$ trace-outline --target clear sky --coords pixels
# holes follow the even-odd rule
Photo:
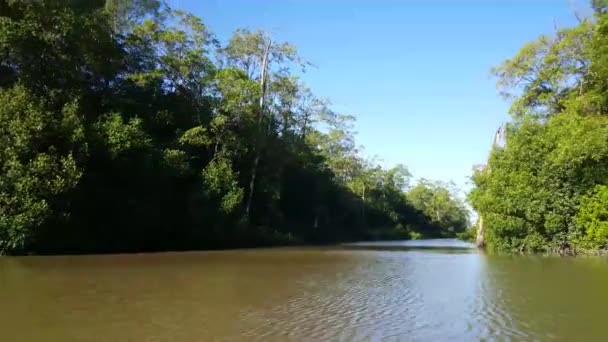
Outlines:
[[[366,0],[171,0],[172,7],[186,10],[200,16],[215,34],[224,42],[236,28],[263,29],[270,33],[274,40],[287,41],[296,45],[301,56],[317,66],[303,75],[303,80],[318,96],[330,99],[335,111],[356,116],[357,143],[365,147],[365,155],[382,157],[386,166],[404,163],[415,177],[455,182],[460,188],[466,188],[473,164],[484,163],[496,129],[508,119],[508,103],[499,97],[489,71],[491,67],[514,55],[524,43],[543,33],[553,33],[555,23],[559,26],[569,26],[575,22],[574,10],[584,11],[588,4],[580,0],[472,0],[466,1],[450,0]]]

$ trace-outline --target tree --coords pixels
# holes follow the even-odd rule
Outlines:
[[[198,16],[169,8],[162,0],[28,1],[0,0],[0,138],[4,140],[0,147],[0,253],[89,253],[237,247],[306,242],[323,243],[374,238],[405,238],[420,226],[426,226],[426,219],[405,198],[411,176],[404,165],[386,169],[361,157],[353,129],[354,116],[334,112],[329,101],[317,97],[295,75],[307,65],[291,44],[273,41],[261,31],[238,30],[223,46]]]
[[[596,12],[594,17],[582,20],[576,27],[558,30],[554,37],[544,36],[522,48],[515,58],[508,60],[495,69],[500,87],[505,87],[515,95],[511,110],[514,121],[507,126],[506,148],[492,150],[486,170],[476,171],[473,176],[475,187],[468,196],[472,205],[483,217],[487,244],[491,249],[514,252],[556,252],[565,253],[598,251],[608,246],[608,241],[602,232],[602,212],[597,210],[603,203],[602,189],[608,177],[607,161],[608,141],[605,77],[608,64],[605,54],[608,31],[603,29],[607,19],[603,2],[594,2]]]
[[[0,180],[0,252],[13,251],[25,251],[38,241],[43,227],[54,219],[60,222],[68,215],[69,199],[65,197],[76,187],[82,174],[82,167],[78,161],[86,152],[83,127],[78,114],[79,108],[77,103],[70,103],[55,111],[50,110],[45,102],[37,98],[20,85],[8,89],[0,90],[0,132],[2,136],[2,147],[0,151],[0,169],[2,173]]]
[[[468,213],[463,202],[449,184],[443,184],[439,182],[432,182],[422,179],[419,183],[408,191],[407,196],[409,202],[418,210],[426,216],[429,222],[429,226],[425,227],[427,235],[434,236],[453,237],[467,229],[469,225]]]

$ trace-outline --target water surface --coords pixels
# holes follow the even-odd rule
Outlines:
[[[600,258],[580,258],[497,256],[484,255],[457,241],[444,240],[346,245],[329,248],[288,248],[207,252],[93,256],[0,258],[0,331],[5,341],[360,341],[527,340],[600,341],[606,338],[606,310],[608,306],[608,262]]]

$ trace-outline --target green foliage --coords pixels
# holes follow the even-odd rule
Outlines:
[[[114,32],[125,32],[137,25],[142,19],[148,16],[157,17],[161,15],[161,0],[106,0],[105,6],[105,10],[109,15]]]
[[[463,231],[456,234],[456,237],[461,240],[474,243],[476,239],[477,233],[477,226],[472,226]]]
[[[184,177],[190,175],[191,171],[190,165],[187,160],[187,153],[181,150],[168,148],[163,151],[163,156],[162,156],[165,166],[166,167],[173,172],[178,176]]]
[[[196,126],[186,131],[179,139],[179,143],[183,145],[187,145],[200,148],[204,148],[210,145],[211,141],[207,133],[207,128],[200,126]]]
[[[32,241],[36,239],[38,228],[47,222],[50,216],[59,214],[56,203],[62,195],[77,186],[82,173],[73,155],[84,150],[82,143],[83,136],[82,127],[76,115],[77,105],[68,103],[63,109],[53,112],[47,109],[44,102],[40,101],[23,87],[19,86],[0,91],[0,133],[2,140],[0,151],[0,251],[22,251],[28,248]]]
[[[142,120],[137,118],[130,119],[126,124],[119,113],[113,113],[101,118],[97,128],[109,152],[113,157],[117,157],[126,152],[136,149],[144,149],[150,147],[150,141],[142,127]]]
[[[244,190],[238,186],[237,176],[232,169],[230,161],[220,157],[212,160],[205,168],[202,174],[203,184],[208,195],[211,198],[219,199],[219,206],[224,213],[229,213],[235,210],[243,199]]]
[[[464,214],[451,194],[433,186],[433,209],[416,209],[406,194],[411,176],[405,165],[387,169],[360,157],[353,132],[353,116],[333,112],[328,102],[317,97],[297,79],[295,69],[307,66],[291,44],[273,41],[262,31],[238,30],[223,47],[199,17],[171,9],[158,0],[54,1],[24,1],[0,0],[0,151],[0,253],[78,253],[233,247],[293,243],[321,243],[372,238],[400,238],[446,235],[458,232]],[[268,46],[266,87],[260,87],[261,67]]]
[[[580,237],[574,241],[581,247],[595,250],[604,249],[608,246],[608,187],[604,185],[599,185],[594,188],[592,192],[581,197],[579,209],[576,215],[576,222],[580,230]]]
[[[418,232],[410,232],[409,236],[411,240],[417,240],[422,238],[422,234]]]
[[[516,94],[511,110],[515,120],[508,126],[506,148],[494,148],[484,170],[475,172],[473,176],[475,187],[468,196],[473,206],[484,219],[486,244],[492,249],[513,252],[570,252],[572,248],[578,251],[596,251],[605,247],[608,242],[602,221],[605,204],[604,188],[608,179],[608,112],[605,82],[608,69],[608,61],[605,57],[608,33],[604,28],[607,17],[599,9],[594,19],[584,20],[576,27],[559,30],[554,37],[544,36],[524,47],[514,59],[508,60],[496,70],[501,85]]]
[[[475,174],[473,178],[477,186],[470,194],[470,198],[475,208],[484,215],[488,244],[501,250],[514,251],[541,250],[549,251],[557,249],[566,244],[573,245],[577,230],[573,219],[580,197],[597,184],[608,180],[608,171],[605,167],[608,156],[608,145],[605,138],[608,133],[608,118],[601,116],[580,116],[568,113],[556,114],[547,124],[526,120],[510,132],[507,149],[501,150],[494,150],[488,163],[489,169]],[[534,241],[534,249],[530,244]]]
[[[464,205],[463,201],[459,199],[458,195],[448,185],[437,182],[429,182],[423,179],[415,187],[411,188],[407,194],[408,201],[427,218],[428,225],[424,228],[423,233],[428,236],[439,237],[454,237],[465,230],[469,226],[468,217],[468,212]]]

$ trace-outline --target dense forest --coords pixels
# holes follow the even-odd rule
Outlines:
[[[606,253],[608,246],[608,0],[592,1],[594,15],[580,19],[575,27],[556,29],[553,35],[543,35],[526,45],[513,57],[494,69],[500,90],[512,101],[510,113],[512,118],[506,129],[506,145],[493,147],[487,166],[473,174],[475,186],[468,197],[482,220],[487,245],[491,250],[517,252]]]
[[[421,181],[414,186],[406,166],[385,169],[362,157],[354,139],[353,116],[334,113],[329,102],[314,95],[297,77],[311,65],[299,56],[294,45],[274,41],[264,32],[239,29],[227,41],[221,42],[198,17],[171,8],[157,0],[62,0],[34,1],[0,0],[0,252],[12,254],[35,253],[87,253],[222,248],[297,243],[325,243],[360,239],[453,236],[468,227],[468,211],[449,184]]]

